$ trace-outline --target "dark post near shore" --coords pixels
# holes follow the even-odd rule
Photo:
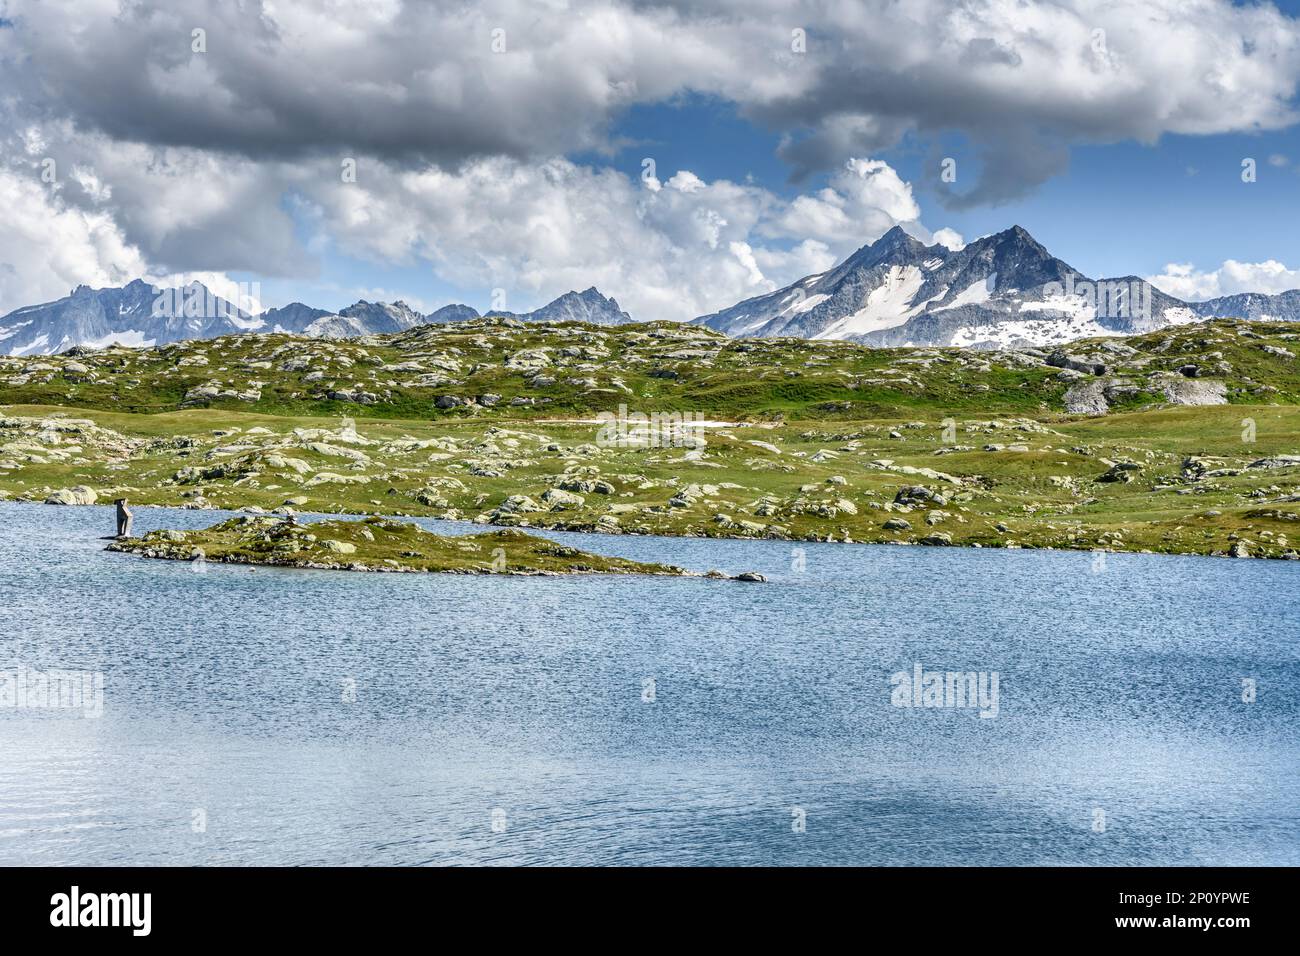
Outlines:
[[[127,506],[127,498],[120,498],[115,500],[116,512],[116,537],[121,538],[130,537],[131,527],[133,515]]]

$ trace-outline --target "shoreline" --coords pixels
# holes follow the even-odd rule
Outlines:
[[[727,578],[720,572],[694,572],[673,564],[638,561],[581,550],[546,538],[508,529],[483,532],[472,535],[446,535],[428,530],[417,523],[375,516],[358,521],[336,518],[300,524],[293,516],[235,514],[202,529],[153,529],[139,536],[118,536],[103,551],[192,564],[194,570],[205,571],[208,562],[268,567],[363,572],[470,574],[536,576],[623,574],[682,577]],[[751,573],[731,578],[747,582],[766,580]]]
[[[292,513],[314,520],[384,518],[399,520],[430,520],[465,526],[467,535],[477,528],[519,531],[530,534],[560,533],[589,535],[613,538],[661,538],[665,540],[784,542],[792,545],[809,544],[831,544],[844,546],[909,547],[995,551],[1042,551],[1085,554],[1142,555],[1240,560],[1300,561],[1300,553],[1278,555],[1254,554],[1236,556],[1227,553],[1184,550],[1133,549],[1109,547],[1064,547],[1026,542],[992,543],[956,541],[944,544],[926,543],[919,540],[882,539],[876,540],[827,538],[812,536],[803,538],[715,533],[674,534],[630,531],[610,532],[591,527],[567,525],[540,525],[517,523],[476,522],[466,518],[444,518],[433,514],[299,510]],[[240,507],[189,507],[183,504],[168,504],[133,502],[131,508],[166,509],[248,516],[284,514],[276,511],[247,511]],[[111,508],[110,504],[58,505],[43,501],[0,498],[0,506],[14,504],[69,508]],[[704,576],[706,572],[693,572],[690,576]]]

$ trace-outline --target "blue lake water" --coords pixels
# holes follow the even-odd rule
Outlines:
[[[296,571],[152,561],[102,552],[111,509],[0,504],[0,671],[68,669],[103,673],[103,716],[0,706],[0,864],[1300,864],[1300,563],[1111,554],[1098,574],[1092,554],[553,535],[591,550],[701,569],[760,570],[771,583],[609,576],[538,578]],[[973,709],[895,707],[890,675],[923,669],[998,672],[998,716],[985,720]],[[135,529],[208,526],[220,514],[139,507]],[[1255,681],[1255,700],[1243,701],[1243,678]]]

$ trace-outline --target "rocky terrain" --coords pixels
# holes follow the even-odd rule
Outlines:
[[[1300,507],[1300,331],[1284,323],[1225,320],[1076,343],[1065,349],[887,349],[796,339],[732,339],[702,327],[652,323],[612,327],[488,318],[340,341],[252,333],[138,350],[116,348],[0,361],[0,498],[79,505],[127,497],[134,503],[288,512],[423,515],[503,526],[646,534],[994,547],[1046,547],[1291,557]]]
[[[431,533],[412,523],[373,516],[361,521],[327,520],[304,525],[290,517],[240,515],[200,531],[156,530],[138,538],[123,538],[110,543],[106,549],[162,559],[250,564],[285,567],[382,572],[411,572],[527,574],[622,573],[682,575],[683,569],[591,554],[518,531],[503,530],[468,536],[448,536]]]

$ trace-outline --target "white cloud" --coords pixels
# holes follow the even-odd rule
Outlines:
[[[766,235],[816,239],[835,244],[852,243],[861,244],[864,236],[878,236],[897,223],[915,220],[921,215],[910,185],[902,181],[895,171],[884,161],[852,158],[831,178],[830,185],[812,195],[799,196],[778,216],[764,226]]]
[[[950,228],[945,227],[934,232],[932,241],[939,244],[952,251],[959,251],[966,245],[961,234]]]
[[[1245,292],[1273,294],[1300,288],[1300,269],[1292,269],[1274,259],[1254,264],[1227,259],[1217,270],[1200,271],[1190,264],[1167,263],[1162,274],[1148,277],[1147,281],[1166,293],[1188,301],[1197,301]]]
[[[152,267],[147,256],[125,236],[118,225],[104,209],[85,209],[65,203],[63,190],[17,172],[0,168],[0,208],[5,210],[5,228],[0,231],[0,316],[16,308],[62,298],[78,285],[101,287],[120,285],[138,278],[163,288],[181,287],[197,280],[217,294],[252,311],[260,311],[255,286],[241,285],[222,272],[172,273]],[[110,192],[91,171],[83,170],[73,178],[96,196]]]
[[[286,190],[301,172],[301,163],[262,162],[200,150],[150,146],[142,143],[116,141],[102,134],[81,132],[66,121],[54,121],[18,132],[0,129],[0,158],[11,172],[39,184],[58,199],[64,208],[108,215],[126,243],[138,249],[157,272],[253,270],[267,274],[308,275],[314,266],[295,234],[293,220],[281,203]],[[53,181],[47,184],[41,177],[51,171]]]
[[[146,274],[147,264],[139,250],[127,243],[113,219],[105,212],[89,212],[66,206],[54,191],[29,177],[0,167],[0,209],[4,209],[4,228],[0,230],[0,315],[16,307],[53,300],[68,294],[77,285],[105,286],[122,283]]]
[[[706,181],[689,170],[676,170],[657,191],[638,178],[557,158],[538,165],[499,158],[470,163],[455,173],[430,168],[417,173],[375,168],[349,186],[323,185],[319,177],[305,172],[297,182],[335,246],[347,254],[389,262],[429,262],[437,274],[464,287],[506,288],[509,309],[523,311],[570,290],[594,285],[640,319],[689,319],[824,269],[902,221],[914,225],[919,212],[908,187],[885,162],[855,159],[825,189],[790,202],[760,187],[722,180]]]
[[[262,163],[190,149],[162,149],[76,133],[64,122],[24,132],[24,140],[39,141],[72,169],[49,187],[39,183],[41,156],[11,159],[8,184],[57,207],[57,215],[43,208],[24,219],[17,203],[9,237],[24,236],[20,251],[5,241],[0,266],[33,278],[0,284],[0,314],[81,283],[106,284],[142,277],[165,285],[196,279],[237,302],[248,293],[225,276],[233,269],[268,277],[305,272],[304,262],[327,251],[387,265],[429,265],[437,276],[464,290],[507,288],[510,309],[530,309],[566,291],[595,285],[640,318],[688,319],[820,270],[902,221],[924,234],[910,189],[885,162],[854,159],[814,196],[789,201],[749,182],[706,181],[691,170],[664,171],[664,182],[555,158],[539,163],[500,157],[469,162],[454,172],[431,166],[415,169],[364,157],[358,161],[356,183],[343,183],[336,160]],[[75,222],[112,254],[101,264],[57,227]],[[294,234],[294,217],[311,233],[303,240]]]
[[[766,280],[757,262],[752,249],[747,242],[734,241],[728,244],[730,251],[748,272],[750,284],[763,290],[767,291],[764,287]]]
[[[705,188],[704,182],[697,176],[688,170],[681,170],[674,174],[669,180],[667,184],[670,188],[674,188],[682,192],[691,193]]]

